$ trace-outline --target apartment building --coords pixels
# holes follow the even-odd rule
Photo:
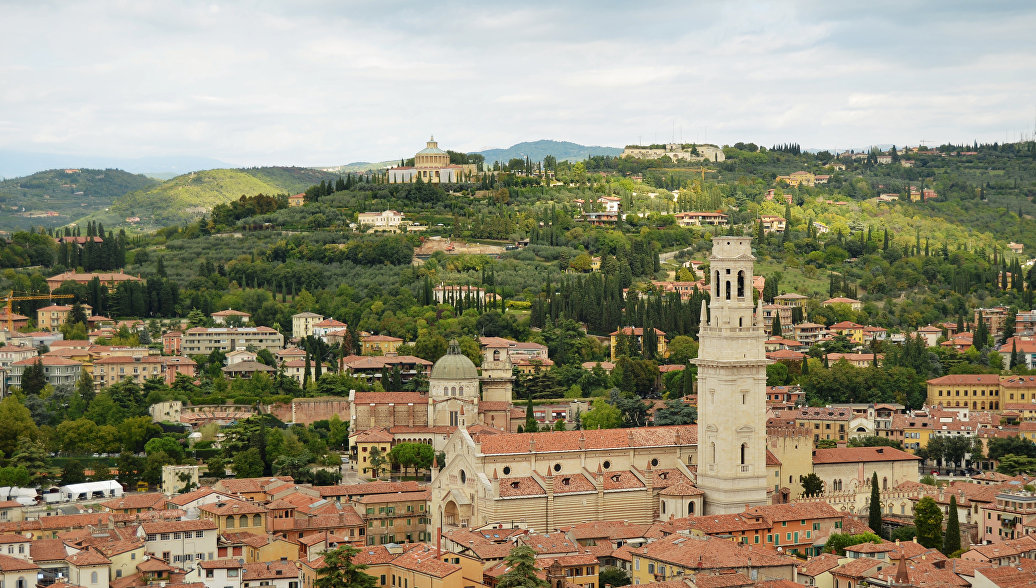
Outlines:
[[[181,346],[183,354],[196,355],[206,355],[215,350],[226,352],[250,346],[260,349],[275,351],[284,347],[284,337],[277,331],[269,327],[261,326],[259,327],[216,327],[212,328],[198,327],[187,329],[183,335]]]

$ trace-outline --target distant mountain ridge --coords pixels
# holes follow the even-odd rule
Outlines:
[[[623,152],[622,148],[602,146],[587,146],[567,141],[545,140],[521,142],[504,149],[491,149],[475,152],[484,156],[486,163],[492,164],[495,160],[505,164],[513,158],[528,158],[533,161],[540,161],[549,154],[559,160],[582,160],[594,155],[618,156]]]
[[[119,197],[131,192],[153,188],[160,183],[150,178],[116,169],[64,168],[36,172],[29,176],[0,180],[0,230],[22,230],[40,226],[50,228],[62,226],[80,217],[103,210]]]
[[[78,220],[80,224],[90,221],[101,221],[107,228],[132,222],[136,227],[155,228],[195,219],[207,214],[216,205],[261,193],[269,195],[298,193],[315,184],[338,178],[339,174],[301,167],[258,167],[242,169],[214,169],[180,175],[148,189],[134,191],[117,198],[110,207]]]
[[[30,175],[42,170],[72,168],[118,169],[137,174],[153,173],[162,174],[173,173],[177,175],[196,170],[230,167],[228,163],[213,158],[198,156],[157,156],[135,157],[112,157],[100,155],[64,154],[25,152],[6,149],[0,149],[0,178],[13,178]]]

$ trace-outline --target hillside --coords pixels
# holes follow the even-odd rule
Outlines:
[[[116,198],[137,190],[146,190],[158,185],[157,181],[146,177],[116,169],[56,169],[39,172],[28,176],[0,181],[0,230],[12,231],[41,226],[49,228],[62,226],[80,217],[100,211],[111,205]]]
[[[620,148],[597,146],[586,146],[567,141],[539,140],[530,142],[522,142],[505,149],[489,149],[477,153],[484,156],[487,164],[492,164],[495,160],[504,163],[513,158],[523,158],[527,157],[533,161],[540,161],[549,154],[559,160],[566,160],[579,161],[593,155],[603,155],[618,156],[624,151]]]
[[[242,169],[220,169],[195,172],[178,176],[153,187],[129,193],[115,200],[106,211],[98,211],[83,218],[78,222],[99,221],[109,227],[125,224],[132,224],[142,228],[155,228],[179,223],[202,216],[218,204],[236,200],[244,195],[297,193],[314,184],[325,180],[336,179],[338,175],[307,168],[287,167],[265,167]],[[139,218],[139,221],[126,221],[131,218]]]

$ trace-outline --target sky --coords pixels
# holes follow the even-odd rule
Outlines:
[[[236,165],[330,165],[411,157],[433,133],[443,148],[472,152],[541,138],[608,146],[676,140],[725,144],[797,142],[805,148],[861,147],[866,145],[1018,140],[1036,124],[1036,2],[913,1],[641,2],[598,0],[563,2],[440,2],[312,0],[225,2],[122,0],[0,0],[0,151],[120,158],[206,157]]]

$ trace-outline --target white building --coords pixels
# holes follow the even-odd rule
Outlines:
[[[142,523],[137,532],[138,537],[144,540],[146,552],[165,561],[171,565],[189,570],[193,562],[211,560],[216,558],[218,533],[216,521],[209,519],[199,519],[197,520],[163,521],[152,521]]]
[[[264,326],[257,327],[216,327],[212,328],[196,327],[188,329],[183,334],[181,346],[184,355],[206,355],[215,350],[227,352],[250,346],[260,349],[266,349],[274,351],[284,346],[284,338],[277,330]]]
[[[362,227],[367,227],[376,230],[398,230],[404,218],[403,214],[394,210],[386,210],[382,212],[363,212],[358,214],[356,223]]]
[[[233,559],[219,559],[217,560],[206,560],[197,563],[194,569],[188,572],[185,577],[185,583],[191,583],[200,582],[205,584],[206,588],[242,588],[243,565],[240,561]]]
[[[620,211],[621,199],[616,197],[602,196],[596,201],[600,206],[602,212],[618,213]]]
[[[700,346],[699,357],[693,361],[698,367],[699,453],[697,487],[705,492],[705,514],[741,513],[749,505],[755,506],[767,504],[766,450],[766,369],[764,319],[761,299],[757,308],[753,306],[753,282],[754,258],[751,252],[751,237],[714,237],[710,264],[711,312],[707,314],[704,301],[701,309]]]

